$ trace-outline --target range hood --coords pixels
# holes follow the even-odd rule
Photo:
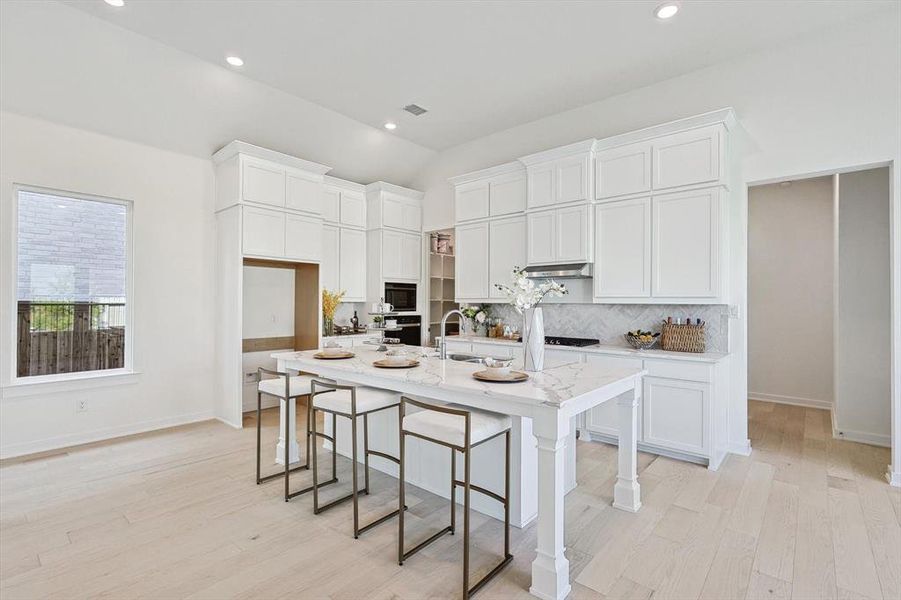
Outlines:
[[[571,264],[545,265],[536,265],[525,267],[523,270],[527,277],[533,279],[583,279],[592,277],[592,267],[591,263],[573,263]]]

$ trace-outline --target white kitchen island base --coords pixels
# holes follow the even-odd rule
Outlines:
[[[371,363],[383,356],[373,350],[359,349],[354,358],[338,361],[321,361],[313,357],[314,351],[275,353],[280,369],[288,368],[302,370],[346,382],[391,390],[414,397],[443,402],[450,402],[523,418],[521,424],[530,418],[536,444],[537,466],[537,539],[536,556],[532,564],[532,582],[529,591],[537,597],[552,600],[564,599],[570,590],[569,565],[564,552],[564,507],[567,445],[573,417],[615,397],[619,405],[621,423],[627,424],[620,438],[617,482],[614,489],[614,507],[634,512],[641,507],[637,470],[637,409],[644,371],[637,369],[603,369],[583,363],[567,363],[533,374],[527,382],[513,384],[493,384],[476,381],[471,375],[482,365],[423,357],[419,367],[403,370],[375,368]]]

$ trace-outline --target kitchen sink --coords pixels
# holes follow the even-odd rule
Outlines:
[[[482,363],[485,357],[477,355],[469,354],[454,353],[447,356],[451,360],[461,362],[478,363]]]

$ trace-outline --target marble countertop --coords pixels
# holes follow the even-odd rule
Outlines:
[[[609,386],[620,386],[645,373],[639,368],[603,368],[574,360],[546,358],[544,371],[530,374],[529,380],[518,383],[490,383],[477,380],[472,376],[474,372],[485,369],[485,365],[438,359],[434,349],[407,347],[411,354],[422,353],[419,366],[407,369],[386,369],[373,366],[373,361],[383,358],[385,354],[369,348],[354,348],[354,358],[339,360],[325,360],[313,358],[317,350],[272,353],[273,358],[286,361],[291,368],[303,367],[308,370],[341,379],[341,374],[354,374],[355,383],[390,389],[401,388],[400,383],[409,383],[426,388],[439,388],[442,394],[459,393],[490,398],[542,404],[558,405]],[[513,369],[522,367],[514,363]]]
[[[666,359],[711,363],[715,363],[727,357],[728,353],[717,353],[713,352],[697,353],[667,351],[658,349],[654,349],[639,351],[626,346],[598,344],[582,347],[546,345],[546,349],[582,353],[588,353],[623,356],[633,358]],[[522,346],[521,342],[502,338],[493,338],[471,335],[447,336],[450,342],[456,341],[466,343],[472,343]]]

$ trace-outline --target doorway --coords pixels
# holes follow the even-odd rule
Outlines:
[[[890,462],[891,430],[892,377],[891,250],[891,172],[888,166],[784,181],[748,187],[748,431],[754,448],[766,451],[788,448],[803,455],[806,441],[822,439],[827,451],[834,439],[858,442],[874,449],[861,450],[886,464]]]

